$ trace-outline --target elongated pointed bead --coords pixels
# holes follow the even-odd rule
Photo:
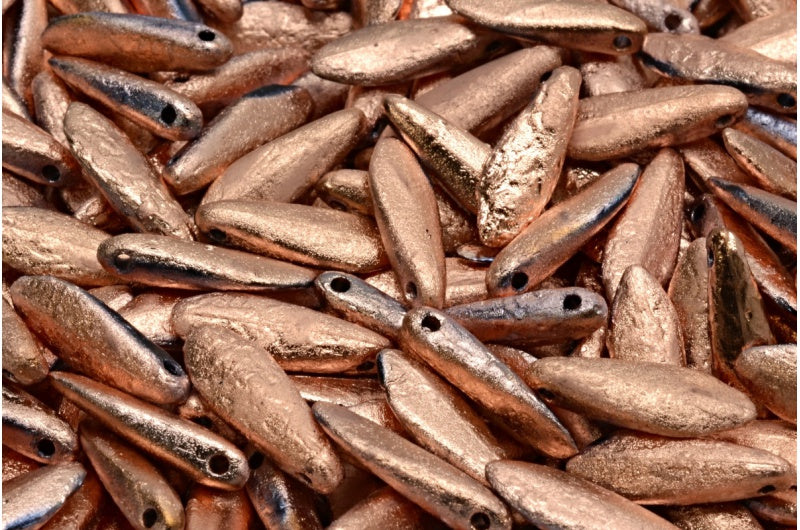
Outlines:
[[[793,3],[786,0],[736,0],[731,2],[736,13],[746,22],[776,14],[791,14],[795,7]]]
[[[302,50],[280,48],[262,49],[235,56],[212,71],[192,75],[187,79],[180,78],[164,83],[168,88],[186,97],[205,110],[232,103],[249,92],[271,84],[288,84],[307,68]]]
[[[194,327],[209,324],[220,325],[239,333],[272,355],[284,370],[318,373],[337,373],[357,368],[366,362],[371,362],[378,351],[389,346],[389,340],[364,328],[343,320],[298,306],[262,297],[242,294],[212,293],[182,300],[173,311],[173,321],[176,332],[182,337],[188,336]]]
[[[100,512],[106,501],[105,491],[96,474],[92,471],[88,470],[82,485],[74,494],[70,496],[64,504],[41,530],[59,530],[69,528],[73,528],[77,530],[87,530],[95,526],[100,516]]]
[[[603,253],[603,278],[608,298],[612,301],[624,271],[631,265],[642,265],[662,286],[672,275],[678,254],[683,215],[684,175],[683,161],[674,150],[666,149],[661,151],[643,171],[638,184],[625,209],[610,231]]]
[[[212,182],[232,163],[254,149],[304,124],[313,107],[312,97],[302,88],[268,85],[249,93],[217,115],[196,140],[188,144],[174,155],[166,165],[164,177],[177,193],[183,194],[198,190]]]
[[[292,530],[322,530],[322,525],[319,519],[314,503],[313,492],[296,479],[284,473],[265,458],[262,453],[255,451],[248,457],[252,472],[246,486],[246,492],[259,518],[268,529]]]
[[[748,508],[760,518],[765,521],[793,527],[797,525],[797,493],[794,491],[784,491],[770,495],[746,500],[744,503]]]
[[[101,286],[116,283],[113,277],[103,270],[97,259],[97,249],[101,242],[110,237],[107,233],[78,221],[71,217],[48,209],[29,207],[4,207],[2,213],[3,235],[3,262],[21,272],[33,275],[51,275],[84,286]]]
[[[262,292],[287,291],[299,291],[311,288],[315,275],[313,271],[302,267],[242,252],[169,237],[144,234],[123,234],[107,239],[98,249],[98,259],[105,269],[119,277],[151,286],[197,290],[232,290]]]
[[[328,526],[328,530],[363,530],[373,525],[377,528],[382,528],[386,530],[425,530],[427,521],[425,512],[413,503],[391,488],[386,487],[376,491],[362,500],[336,519]]]
[[[29,385],[40,382],[47,376],[49,368],[42,351],[42,347],[9,303],[3,298],[2,305],[2,362],[3,376],[23,385]]]
[[[643,62],[661,74],[670,77],[702,83],[721,84],[733,86],[750,95],[751,102],[786,113],[796,113],[797,82],[794,66],[769,59],[760,54],[720,40],[698,35],[673,35],[665,33],[653,33],[646,36],[642,49]]]
[[[633,530],[642,528],[668,530],[677,528],[649,511],[613,492],[562,471],[541,465],[516,461],[504,460],[487,465],[487,477],[496,492],[531,523],[544,528],[585,528]]]
[[[111,384],[149,401],[160,404],[172,404],[185,400],[189,390],[189,381],[182,369],[164,350],[149,341],[116,313],[85,291],[69,283],[50,276],[23,276],[10,287],[15,306],[24,316],[31,327],[57,349],[60,357],[77,370],[105,383]]]
[[[11,87],[22,99],[26,104],[29,111],[33,111],[31,87],[31,83],[34,78],[44,67],[44,55],[41,42],[41,35],[47,25],[47,3],[43,0],[22,0],[16,24],[11,32],[11,41],[13,45],[7,58],[4,51],[4,61],[3,74],[8,80]]]
[[[505,296],[530,290],[550,275],[573,255],[601,229],[626,203],[639,177],[639,166],[626,162],[607,172],[597,181],[569,199],[551,208],[533,222],[497,255],[489,268],[486,277],[487,288],[492,296]]]
[[[430,184],[411,151],[397,139],[388,138],[378,141],[370,163],[369,180],[374,209],[380,234],[392,267],[399,276],[406,300],[412,304],[442,307],[445,296],[445,264],[437,206]]]
[[[63,507],[65,503],[80,487],[86,475],[86,471],[80,463],[74,462],[44,467],[26,474],[4,484],[2,499],[3,514],[2,518],[3,528],[10,529],[41,528]]]
[[[30,115],[26,104],[22,101],[20,97],[7,83],[5,78],[2,79],[2,107],[3,111],[8,112],[29,121],[33,121]]]
[[[709,85],[695,85],[654,88],[587,98],[580,101],[578,115],[568,149],[568,157],[580,160],[605,160],[622,157],[650,148],[680,144],[703,138],[730,125],[746,111],[747,101],[743,94],[734,88]]]
[[[444,313],[430,308],[418,308],[407,312],[399,340],[402,347],[424,361],[438,373],[449,380],[463,392],[506,425],[519,441],[527,444],[555,458],[564,458],[575,454],[577,448],[568,432],[553,414],[511,369],[502,362],[465,329]]]
[[[53,53],[82,57],[127,70],[137,72],[210,70],[224,63],[233,53],[232,43],[222,34],[203,24],[185,21],[137,15],[92,12],[60,17],[52,21],[42,35],[42,45]]]
[[[188,420],[84,377],[62,372],[49,374],[54,387],[77,405],[96,418],[108,428],[150,454],[169,463],[202,484],[222,489],[233,490],[243,487],[249,475],[249,469],[244,454],[228,441]]]
[[[582,288],[566,288],[564,289],[542,289],[519,295],[501,298],[496,298],[448,307],[446,313],[483,342],[520,343],[549,343],[582,338],[591,333],[607,320],[608,309],[604,299],[600,296]]]
[[[797,24],[792,22],[791,17],[778,13],[772,15],[753,20],[720,37],[720,41],[727,42],[738,47],[749,49],[776,61],[793,64],[797,64]]]
[[[677,312],[660,284],[644,267],[633,265],[625,270],[616,293],[610,314],[611,320],[607,342],[610,357],[626,360],[664,363],[676,366],[686,366],[681,327]]]
[[[26,474],[36,469],[39,469],[42,465],[16,451],[7,447],[2,447],[2,480],[3,484],[18,477]]]
[[[540,78],[546,73],[561,65],[561,55],[557,48],[546,46],[535,46],[531,48],[519,50],[477,67],[442,83],[415,98],[416,102],[457,126],[476,134],[497,126],[528,104],[539,85]]]
[[[3,444],[35,461],[47,464],[54,464],[75,459],[79,448],[77,435],[68,424],[58,417],[54,411],[26,392],[4,385],[2,391],[2,422]]]
[[[677,314],[680,326],[687,366],[708,373],[712,371],[712,353],[708,315],[708,276],[706,239],[702,237],[692,241],[679,261],[669,285],[668,296]]]
[[[710,375],[695,370],[658,363],[605,359],[553,358],[539,359],[528,367],[526,379],[543,395],[548,394],[554,404],[594,418],[620,426],[669,437],[692,437],[732,428],[745,423],[755,418],[755,407],[746,395],[726,385]],[[647,399],[642,399],[642,389],[646,389]]]
[[[329,268],[351,272],[367,273],[385,267],[388,261],[377,227],[371,220],[360,215],[303,205],[245,200],[221,201],[202,205],[195,214],[198,228],[216,242],[275,258],[318,268]]]
[[[41,191],[32,185],[17,177],[10,172],[2,169],[2,205],[4,208],[18,206],[29,206],[46,209],[51,208]]]
[[[773,114],[754,107],[749,107],[745,115],[734,127],[750,134],[773,146],[794,159],[797,159],[797,121],[788,117]]]
[[[690,215],[699,235],[707,235],[716,228],[729,230],[740,240],[753,276],[763,293],[780,307],[792,314],[797,314],[797,298],[794,278],[787,271],[776,254],[750,224],[717,200],[710,196],[704,196],[697,202]]]
[[[725,129],[722,134],[726,148],[735,161],[757,181],[760,187],[772,193],[778,194],[796,200],[797,196],[797,184],[796,180],[797,168],[797,163],[774,148],[758,139],[734,129]]]
[[[178,530],[184,527],[185,517],[182,503],[177,494],[153,465],[129,446],[110,434],[97,427],[87,428],[83,426],[81,430],[81,445],[104,486],[131,525],[138,529],[156,528],[168,530]]]
[[[37,183],[49,186],[66,186],[79,181],[80,167],[72,154],[52,136],[29,121],[4,110],[2,122],[2,167],[20,176]]]
[[[170,140],[188,140],[198,136],[202,126],[202,115],[199,108],[189,99],[153,81],[89,60],[69,57],[52,57],[49,63],[54,72],[72,88],[84,94],[155,134]],[[123,86],[125,90],[119,90],[118,86]]]
[[[559,46],[614,55],[635,53],[641,47],[642,39],[647,30],[645,23],[635,16],[619,8],[605,4],[593,5],[588,10],[584,3],[572,1],[505,0],[488,5],[478,0],[447,0],[447,4],[456,12],[480,24],[497,30]]]
[[[733,530],[762,530],[763,528],[753,514],[746,508],[737,503],[721,503],[713,504],[667,507],[663,509],[664,516],[679,528],[697,530],[715,530],[723,528]]]
[[[232,491],[226,491],[195,485],[189,492],[185,510],[186,528],[201,530],[212,530],[216,528],[225,528],[229,530],[248,530],[255,521],[252,507],[244,490]]]
[[[323,117],[278,138],[252,151],[229,166],[207,191],[203,199],[203,205],[223,200],[245,199],[250,200],[267,200],[279,202],[293,202],[303,195],[326,172],[341,161],[366,133],[363,113],[357,109],[347,109]]]
[[[456,392],[453,388],[416,361],[406,357],[399,350],[382,350],[377,359],[379,378],[387,393],[387,400],[398,419],[422,446],[468,474],[486,485],[485,469],[487,464],[505,457],[505,452],[495,439],[484,422]]]
[[[726,230],[716,229],[706,235],[707,252],[709,269],[709,317],[715,373],[723,375],[727,380],[736,379],[732,371],[736,361],[743,351],[748,348],[773,343],[774,339],[768,323],[759,292],[751,273],[741,243],[735,235]]]
[[[185,361],[193,384],[216,413],[243,433],[284,470],[310,484],[312,488],[323,493],[331,492],[343,478],[340,462],[312,418],[310,410],[281,368],[269,354],[240,335],[219,326],[195,327],[188,335],[184,347]]]
[[[713,193],[732,209],[741,215],[749,222],[793,251],[797,250],[797,203],[780,196],[752,187],[728,182],[722,179],[710,179],[710,186]]]
[[[379,289],[369,284],[360,278],[349,274],[332,271],[328,271],[319,275],[315,281],[315,285],[329,307],[346,320],[363,326],[393,340],[397,338],[401,328],[406,309],[401,303]]]
[[[491,152],[490,147],[467,132],[415,102],[398,95],[392,95],[385,98],[386,114],[408,144],[426,165],[431,167],[445,189],[463,207],[474,214],[478,211],[477,187],[483,167]]]
[[[714,439],[725,441],[739,445],[760,449],[770,452],[784,459],[795,467],[797,466],[797,433],[795,427],[787,422],[778,420],[756,420],[733,429],[719,432],[712,435]]]
[[[450,18],[437,17],[419,20],[392,21],[382,25],[362,28],[330,42],[316,52],[311,62],[312,71],[321,77],[339,82],[367,86],[385,85],[434,73],[459,65],[468,64],[479,58],[492,40],[492,35],[482,35]],[[414,46],[420,42],[427,42],[425,47]]]
[[[385,400],[385,393],[381,388],[377,380],[372,378],[328,377],[294,375],[290,377],[293,383],[305,400],[312,403],[319,402],[330,403],[350,407],[369,401],[380,400]]]
[[[579,70],[565,66],[555,69],[550,77],[543,82],[534,99],[507,128],[486,161],[478,187],[479,207],[477,223],[482,244],[494,247],[504,246],[515,237],[532,221],[540,215],[549,201],[560,175],[578,106],[578,96],[581,80]]]
[[[125,217],[133,227],[144,232],[150,232],[185,239],[192,239],[192,229],[190,220],[179,204],[174,200],[142,154],[133,146],[123,132],[101,114],[87,105],[72,102],[65,117],[64,128],[70,147],[83,166],[89,178],[118,213]]]
[[[315,416],[327,434],[360,463],[396,490],[426,510],[440,518],[454,528],[468,530],[478,525],[486,529],[510,529],[511,523],[507,509],[488,489],[455,467],[397,435],[337,405],[318,403],[313,406]]]
[[[796,424],[797,392],[797,358],[796,345],[792,344],[757,346],[744,350],[735,362],[734,369],[739,380],[744,384],[755,400],[764,405],[781,418]]]

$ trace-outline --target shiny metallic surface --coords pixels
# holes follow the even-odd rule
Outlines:
[[[569,199],[548,210],[531,224],[496,256],[487,273],[486,282],[490,294],[494,296],[505,296],[530,290],[551,274],[603,228],[606,223],[625,205],[639,177],[639,166],[626,162],[607,172],[597,181]]]
[[[464,393],[483,407],[508,428],[520,442],[528,444],[550,456],[557,458],[569,457],[577,452],[574,442],[566,429],[546,406],[508,366],[503,363],[470,333],[444,313],[431,308],[418,308],[407,312],[400,338],[401,347],[421,359],[438,373],[444,375]]]
[[[709,85],[671,86],[645,89],[638,91],[597,96],[581,100],[577,119],[568,149],[568,156],[575,159],[596,161],[623,157],[646,149],[686,143],[706,137],[730,125],[745,112],[748,103],[743,93],[733,88]]]
[[[136,15],[91,12],[61,17],[52,20],[42,35],[42,45],[54,54],[83,57],[134,72],[210,70],[224,63],[233,53],[232,44],[224,35],[203,24],[186,21]]]
[[[458,13],[482,25],[518,36],[546,42],[550,44],[587,51],[594,51],[613,55],[634,53],[639,50],[646,28],[644,22],[632,14],[616,7],[602,3],[592,5],[590,10],[583,2],[565,1],[504,0],[487,5],[479,0],[447,0],[448,6]]]
[[[369,182],[378,229],[390,261],[400,280],[405,298],[410,304],[442,307],[445,295],[445,267],[440,225],[435,200],[431,186],[411,151],[397,139],[388,138],[379,140],[370,163]]]
[[[746,508],[737,503],[720,503],[689,506],[667,507],[663,509],[664,516],[679,528],[687,530],[715,530],[723,528],[730,530],[762,530],[763,528],[754,515]]]
[[[310,309],[264,297],[245,294],[225,293],[213,293],[188,298],[180,302],[173,311],[173,322],[176,332],[182,337],[188,336],[195,327],[212,324],[225,327],[248,339],[274,356],[279,365],[285,370],[318,373],[337,373],[357,368],[364,363],[371,363],[378,351],[391,345],[389,340],[374,332],[338,318],[318,313]]]
[[[751,21],[722,36],[720,40],[727,42],[739,47],[747,48],[774,60],[793,64],[797,64],[797,26],[792,21],[791,17],[777,12],[777,14],[759,18]]]
[[[710,375],[696,370],[657,363],[611,359],[554,358],[541,359],[528,366],[526,380],[532,382],[534,389],[554,404],[614,425],[665,436],[680,437],[700,436],[738,426],[755,419],[756,408],[746,395],[726,385]]]
[[[644,267],[632,265],[625,270],[618,287],[610,313],[611,322],[607,342],[610,357],[624,360],[665,363],[675,366],[686,366],[681,326],[677,311],[658,281]]]
[[[633,13],[647,23],[648,27],[657,31],[681,34],[687,33],[696,34],[700,31],[699,22],[688,9],[682,9],[677,2],[662,0],[611,0],[610,3]]]
[[[87,287],[109,285],[118,282],[100,266],[97,258],[97,247],[108,238],[109,234],[76,220],[70,216],[48,209],[29,207],[4,207],[2,214],[3,236],[3,263],[23,273],[33,275],[51,275]]]
[[[242,200],[228,200],[204,204],[198,209],[195,217],[199,230],[215,242],[275,258],[317,268],[335,269],[348,272],[365,273],[384,268],[389,263],[376,224],[364,216],[328,209],[316,208],[311,206],[262,201]]]
[[[579,71],[571,67],[563,66],[554,70],[549,78],[543,82],[533,100],[506,129],[486,161],[478,186],[479,209],[477,221],[481,242],[485,245],[495,247],[504,246],[540,215],[549,201],[560,175],[578,106],[578,96],[581,80]]]
[[[313,408],[315,416],[327,434],[350,455],[393,488],[426,510],[441,518],[453,528],[467,530],[474,528],[470,521],[479,520],[485,523],[481,528],[490,529],[511,528],[510,516],[505,506],[484,486],[453,466],[397,435],[337,405],[318,403]]]
[[[766,451],[739,446],[725,442],[699,439],[667,439],[649,435],[624,432],[589,448],[569,461],[566,468],[568,472],[612,490],[640,504],[683,505],[737,500],[758,496],[770,491],[787,489],[795,480],[791,465],[786,461]],[[663,460],[670,461],[673,472],[664,474],[660,464]]]
[[[198,136],[202,126],[202,115],[199,108],[188,98],[163,86],[159,83],[89,60],[56,55],[49,60],[49,65],[58,76],[72,88],[120,114],[154,134],[170,140],[188,140]]]
[[[527,521],[543,528],[608,529],[631,530],[643,528],[668,530],[677,528],[653,513],[615,493],[569,474],[543,465],[505,460],[487,465],[487,476],[492,486],[510,505],[521,513]]]
[[[314,422],[309,408],[276,361],[265,351],[234,332],[218,326],[195,327],[186,337],[184,348],[184,359],[193,384],[213,410],[238,430],[244,433],[250,441],[269,456],[280,468],[303,481],[319,492],[330,493],[342,479],[343,473],[338,458]]]
[[[24,322],[7,301],[3,298],[2,305],[2,362],[3,376],[22,385],[28,385],[40,382],[45,379],[49,371],[49,367],[42,352],[42,346],[27,327]]]
[[[313,271],[302,267],[242,252],[191,241],[183,241],[165,236],[128,233],[107,239],[98,249],[98,259],[105,269],[120,278],[150,286],[196,290],[205,290],[209,289],[262,292],[286,291],[295,292],[311,288],[315,275]]]
[[[779,417],[796,424],[797,390],[797,349],[795,344],[785,344],[782,345],[757,346],[744,350],[735,362],[734,369],[737,376],[757,402],[762,403]]]
[[[603,278],[608,298],[613,300],[622,276],[628,267],[634,265],[643,266],[662,286],[672,275],[678,254],[683,215],[684,175],[683,162],[675,150],[663,149],[643,171],[638,184],[622,214],[610,230],[603,254]]]
[[[345,513],[336,519],[328,526],[328,530],[362,530],[368,528],[388,530],[425,530],[427,521],[422,509],[391,488],[386,487],[378,490],[362,500]]]
[[[166,405],[183,401],[189,393],[189,380],[180,365],[162,349],[151,342],[113,311],[81,288],[51,276],[24,276],[11,285],[11,292],[15,307],[23,315],[30,326],[51,345],[56,348],[60,357],[76,370],[111,385],[115,386],[151,402]]]
[[[43,464],[55,464],[75,459],[79,447],[76,433],[48,407],[26,392],[4,385],[2,391],[2,423],[3,444],[23,455]]]
[[[252,508],[244,490],[232,491],[226,491],[195,485],[190,492],[185,511],[186,528],[200,530],[212,530],[225,527],[229,530],[249,530],[255,519]]]
[[[797,163],[766,143],[758,139],[734,129],[725,129],[722,135],[727,150],[741,168],[748,172],[758,183],[759,187],[767,191],[796,200],[797,196]]]
[[[144,293],[137,296],[128,303],[118,309],[120,316],[155,344],[163,348],[172,349],[179,345],[180,339],[174,329],[172,322],[172,316],[173,308],[183,297],[157,293]]]
[[[757,108],[750,107],[743,118],[735,125],[736,128],[744,131],[756,137],[778,149],[788,156],[797,159],[797,127],[796,120],[783,116],[773,114]]]
[[[243,487],[250,473],[245,456],[230,442],[188,420],[81,376],[60,372],[50,374],[50,381],[56,389],[114,432],[148,453],[169,463],[202,484],[232,491]]]
[[[19,477],[4,484],[2,500],[3,515],[2,520],[4,528],[34,529],[43,527],[80,487],[86,475],[86,471],[80,463],[65,463],[41,468]]]

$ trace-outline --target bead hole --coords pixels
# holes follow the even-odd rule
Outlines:
[[[758,490],[758,493],[762,495],[768,494],[776,490],[775,486],[771,485],[767,485]]]
[[[405,289],[406,295],[409,299],[415,299],[417,296],[417,287],[415,283],[413,282],[408,282]]]
[[[569,311],[578,309],[580,307],[582,300],[580,296],[575,294],[570,294],[565,297],[563,303],[563,308]]]
[[[261,467],[264,462],[265,457],[262,452],[257,451],[252,454],[248,460],[248,464],[251,470],[255,470]]]
[[[226,233],[222,230],[214,228],[208,232],[208,237],[213,241],[218,243],[226,241]]]
[[[161,121],[168,125],[173,124],[177,118],[177,112],[174,106],[168,103],[161,111],[160,116]]]
[[[792,95],[785,93],[781,93],[776,98],[779,105],[784,108],[790,108],[796,106],[796,99]]]
[[[511,287],[518,291],[523,289],[527,286],[529,279],[527,274],[523,272],[516,272],[512,275],[511,280]]]
[[[142,516],[142,520],[144,527],[149,528],[153,527],[157,521],[158,517],[158,513],[156,509],[152,508],[148,508],[143,512]]]
[[[680,27],[683,20],[681,16],[675,13],[669,13],[665,18],[664,22],[665,26],[668,30],[673,31]]]
[[[336,277],[330,283],[332,290],[338,293],[344,293],[348,291],[351,287],[351,283],[347,278],[341,277]]]
[[[470,524],[472,529],[477,530],[487,530],[490,526],[490,520],[487,514],[480,512],[478,512],[473,514],[470,518]]]
[[[209,459],[209,468],[212,473],[217,475],[221,475],[225,473],[229,470],[230,466],[230,462],[227,456],[221,454],[217,454]]]
[[[616,50],[620,51],[625,50],[631,47],[632,43],[631,39],[627,36],[623,35],[618,35],[613,41],[613,45]]]
[[[40,457],[45,458],[50,458],[55,454],[56,450],[55,446],[52,440],[46,438],[39,441],[36,446],[37,452]]]
[[[129,271],[132,265],[131,260],[131,256],[128,254],[123,252],[116,255],[114,259],[114,263],[117,269],[123,272]]]
[[[213,31],[207,30],[203,30],[198,33],[198,37],[203,41],[208,42],[214,41],[216,37],[216,35]]]
[[[421,322],[421,326],[429,331],[434,332],[438,331],[441,327],[441,323],[438,318],[433,315],[428,314],[424,317]]]
[[[60,176],[60,171],[56,166],[48,164],[48,165],[43,166],[41,172],[43,177],[49,182],[55,182],[59,180]]]
[[[183,375],[181,367],[174,361],[169,359],[165,359],[162,364],[165,370],[170,374],[174,376],[179,376]]]

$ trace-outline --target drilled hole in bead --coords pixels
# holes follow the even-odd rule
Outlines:
[[[181,367],[173,360],[165,359],[162,363],[166,371],[170,374],[174,376],[178,376],[183,375]]]
[[[114,263],[117,269],[123,272],[128,271],[132,265],[131,260],[131,256],[125,252],[117,254],[114,258]]]
[[[198,33],[198,37],[203,41],[208,42],[214,41],[216,37],[216,35],[213,31],[207,30],[203,30]]]
[[[438,331],[441,327],[441,323],[438,318],[433,315],[429,314],[424,317],[421,322],[421,326],[425,329],[432,332]]]
[[[673,31],[677,29],[681,26],[683,19],[679,14],[673,13],[669,13],[665,18],[664,22],[665,26],[668,30]]]
[[[470,518],[470,524],[472,529],[477,530],[487,530],[490,526],[490,520],[487,514],[480,512],[478,512],[473,514]]]
[[[225,241],[227,237],[226,233],[222,230],[214,228],[208,231],[208,238],[214,242],[220,243]]]
[[[255,470],[259,468],[264,462],[265,457],[264,457],[263,453],[257,451],[252,454],[248,460],[248,464],[251,470]]]
[[[519,291],[523,289],[527,286],[529,279],[527,274],[523,272],[515,272],[511,277],[510,281],[512,288]]]
[[[227,456],[221,454],[217,454],[210,458],[208,462],[210,471],[214,474],[219,475],[225,474],[229,470],[230,466],[230,462]]]
[[[191,421],[205,428],[209,428],[209,430],[212,426],[212,424],[211,419],[207,416],[201,416],[193,418],[192,417]]]
[[[41,172],[43,177],[49,182],[55,182],[59,180],[60,176],[60,171],[56,166],[48,164],[48,165],[43,166]]]
[[[578,309],[580,307],[582,300],[580,296],[575,294],[570,294],[565,297],[563,303],[563,308],[569,311]]]
[[[762,495],[768,494],[776,490],[775,486],[771,485],[767,485],[758,490],[758,493]]]
[[[416,298],[417,296],[417,287],[415,283],[413,282],[408,282],[406,286],[405,292],[407,297],[412,300]]]
[[[792,95],[785,93],[781,93],[776,98],[779,105],[784,108],[790,108],[796,106],[796,99]]]
[[[161,121],[169,125],[175,122],[177,118],[177,112],[174,106],[168,103],[161,111],[160,116]]]
[[[46,438],[39,441],[36,446],[37,452],[40,457],[45,458],[50,458],[55,454],[56,450],[55,445],[52,440]]]
[[[724,128],[730,126],[734,122],[734,118],[731,114],[727,114],[721,116],[717,118],[716,123],[716,128]]]
[[[355,369],[358,371],[368,371],[374,368],[376,364],[372,361],[366,361],[362,363]]]
[[[347,278],[341,277],[336,277],[330,283],[332,290],[339,293],[343,293],[348,291],[351,286],[351,282]]]
[[[623,35],[618,35],[613,41],[613,45],[616,50],[620,51],[625,50],[631,47],[632,43],[631,39],[627,36]]]
[[[150,528],[154,526],[157,521],[158,517],[158,513],[156,509],[152,508],[148,508],[143,512],[142,517],[143,526],[146,528]]]
[[[690,221],[693,223],[698,223],[702,218],[705,213],[706,209],[705,204],[701,203],[692,208],[690,215]]]
[[[546,399],[551,400],[555,398],[555,396],[551,391],[547,389],[542,388],[537,390],[538,394],[543,398]]]

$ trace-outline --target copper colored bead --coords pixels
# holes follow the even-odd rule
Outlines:
[[[796,162],[783,154],[776,149],[758,139],[734,129],[725,129],[722,134],[727,149],[736,162],[758,182],[759,186],[767,191],[793,199],[797,199],[797,184],[796,180],[797,168]]]
[[[249,530],[255,519],[252,508],[244,490],[232,491],[226,491],[195,485],[189,493],[185,511],[186,528],[193,530],[212,530],[223,528],[230,530]]]
[[[79,489],[86,475],[86,471],[81,464],[76,462],[47,466],[21,476],[4,484],[2,500],[3,514],[3,527],[8,528],[41,528],[62,508],[69,497]]]
[[[425,512],[416,505],[389,487],[386,487],[378,490],[362,500],[345,513],[336,519],[328,526],[328,530],[362,530],[366,528],[380,528],[386,530],[422,530],[427,528]]]
[[[758,346],[744,350],[735,362],[734,369],[740,381],[744,384],[755,400],[763,404],[781,418],[796,424],[797,382],[797,360],[796,345],[792,344],[784,345]]]
[[[10,304],[4,299],[2,303],[2,356],[3,376],[24,385],[28,385],[42,381],[49,371],[49,367],[42,352],[42,347]]]

